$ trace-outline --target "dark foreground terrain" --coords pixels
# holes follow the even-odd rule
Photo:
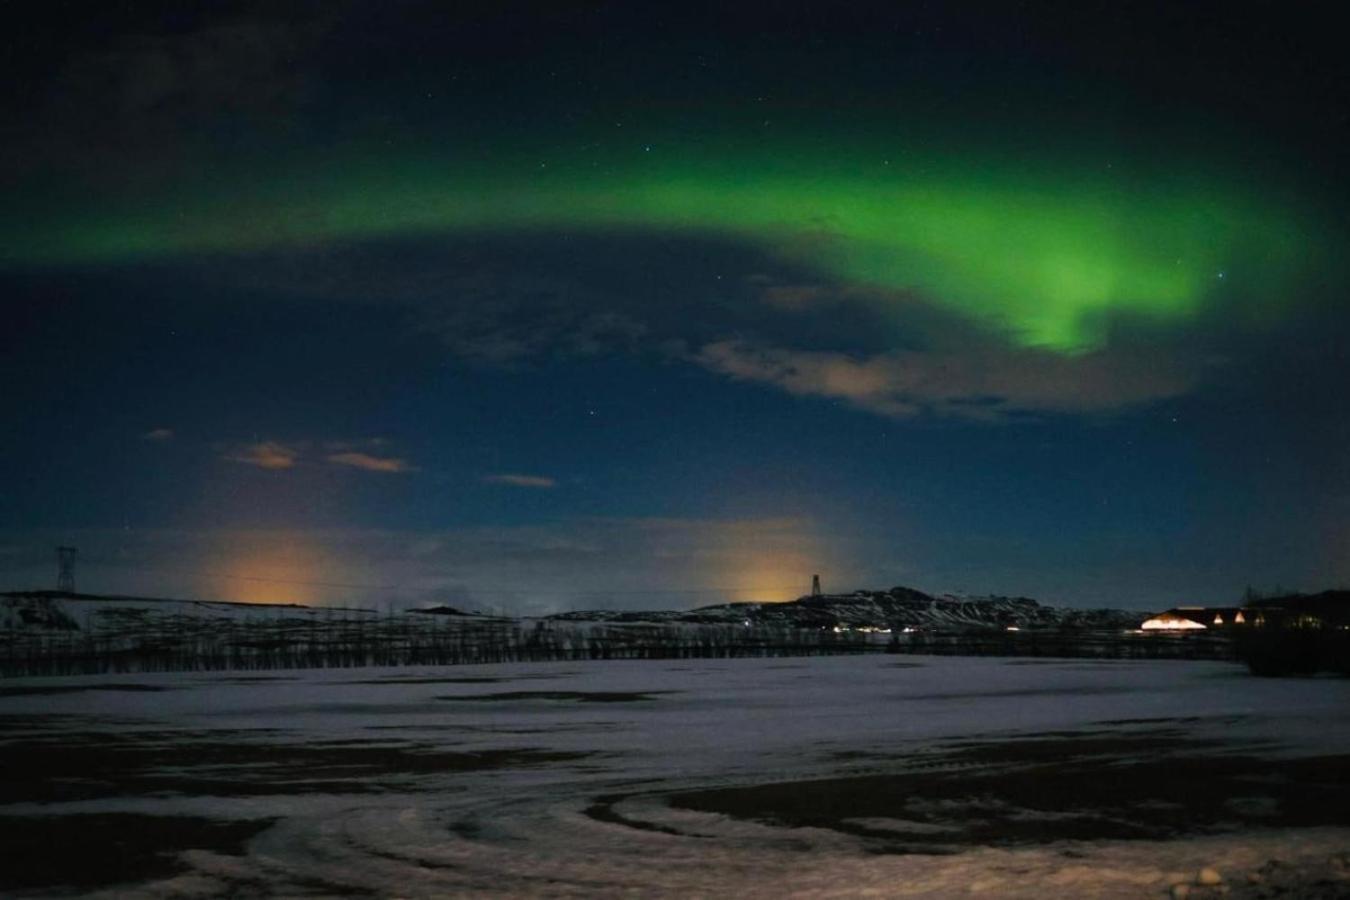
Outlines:
[[[1237,665],[1212,663],[880,657],[497,666],[253,676],[197,675],[11,680],[0,686],[0,838],[6,850],[0,892],[150,896],[612,895],[729,892],[749,896],[891,894],[1021,896],[1139,896],[1338,897],[1350,893],[1350,735],[1343,720],[1350,689],[1344,679],[1252,680]]]

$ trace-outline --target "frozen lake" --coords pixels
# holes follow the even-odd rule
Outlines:
[[[0,890],[191,896],[235,892],[282,895],[651,894],[1023,896],[1158,896],[1210,865],[1235,896],[1255,895],[1297,872],[1338,880],[1350,843],[1350,679],[1258,679],[1227,663],[868,656],[550,664],[13,679],[0,682],[1,761],[5,774],[0,823],[11,859],[0,876]]]

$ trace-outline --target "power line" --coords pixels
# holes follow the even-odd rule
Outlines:
[[[761,593],[800,590],[801,584],[772,586],[707,586],[675,588],[590,588],[563,590],[526,587],[514,588],[481,588],[464,585],[463,589],[474,595],[515,595],[526,594],[540,596],[651,595],[741,593]],[[241,581],[358,590],[398,590],[402,584],[361,584],[236,574],[158,564],[142,564],[128,562],[84,559],[84,565],[105,568],[132,568],[154,572],[172,572],[183,575]]]
[[[372,590],[392,590],[398,588],[397,584],[385,585],[359,584],[266,577],[262,576],[244,575],[163,565],[146,565],[133,563],[94,561],[84,560],[84,564],[102,568],[133,568],[155,572],[172,572],[184,575],[246,581],[308,586]]]
[[[757,586],[753,587],[731,586],[687,588],[647,589],[605,588],[566,590],[541,590],[532,588],[500,589],[465,588],[474,594],[529,594],[551,596],[620,595],[651,595],[717,593],[764,593],[778,591],[800,590],[800,584],[781,586]]]
[[[77,548],[68,546],[60,546],[56,548],[58,567],[57,590],[69,594],[76,592],[74,572],[77,555]]]

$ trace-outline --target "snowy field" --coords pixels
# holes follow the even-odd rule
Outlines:
[[[1350,895],[1350,679],[1254,679],[1236,664],[1214,663],[865,656],[551,664],[14,679],[0,681],[1,826],[8,859],[0,873],[0,894],[77,893],[114,896],[315,895],[607,895],[1105,897]]]

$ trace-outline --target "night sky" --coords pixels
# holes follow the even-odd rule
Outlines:
[[[0,118],[0,587],[51,587],[56,543],[79,546],[78,587],[89,592],[386,606],[443,603],[524,613],[595,607],[657,608],[800,596],[818,571],[828,591],[908,585],[933,592],[1021,594],[1065,605],[1147,608],[1236,601],[1246,587],[1319,589],[1350,583],[1350,373],[1346,201],[1350,100],[1339,28],[1290,4],[884,4],[545,5],[384,3],[8,5]]]

